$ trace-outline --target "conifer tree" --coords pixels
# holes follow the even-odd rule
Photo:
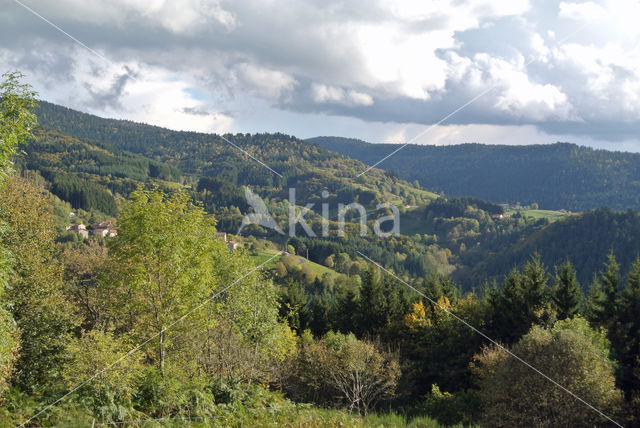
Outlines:
[[[637,365],[640,351],[640,257],[638,257],[631,268],[624,286],[621,291],[616,310],[611,340],[614,346],[616,358],[620,364],[620,373],[619,377],[620,385],[626,394],[630,394],[634,391],[640,391],[640,380],[634,374],[634,369]]]
[[[554,282],[553,299],[557,313],[557,318],[561,320],[572,317],[577,313],[581,306],[583,298],[580,288],[580,285],[576,279],[576,272],[571,263],[568,261],[557,270]]]
[[[619,266],[612,250],[608,256],[607,261],[604,266],[604,270],[601,274],[601,280],[605,296],[604,307],[604,317],[603,321],[606,323],[611,320],[615,312],[618,289],[622,281],[619,270]]]
[[[587,320],[594,326],[602,327],[605,316],[605,307],[606,297],[602,285],[597,274],[595,274],[591,284],[585,301],[584,314]]]

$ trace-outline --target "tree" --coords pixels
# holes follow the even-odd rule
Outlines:
[[[111,271],[103,280],[118,331],[127,331],[139,344],[152,340],[150,359],[163,374],[168,352],[172,350],[179,364],[200,360],[209,360],[214,354],[210,347],[217,328],[230,328],[233,335],[240,335],[252,345],[251,361],[255,367],[272,346],[271,339],[278,324],[277,315],[276,292],[272,284],[251,270],[252,264],[241,252],[228,250],[223,241],[215,238],[215,220],[200,207],[191,203],[186,193],[165,194],[157,189],[141,189],[132,193],[132,200],[124,206],[119,223],[118,236],[108,241]],[[172,339],[192,330],[198,330],[199,346]],[[222,286],[226,286],[224,294],[203,306],[204,301],[220,292]],[[258,367],[247,373],[248,379],[257,374]],[[189,312],[188,319],[178,322]],[[181,359],[183,350],[189,356]]]
[[[484,331],[487,318],[488,305],[473,294],[469,294],[459,299],[453,305],[445,295],[437,299],[438,306],[429,303],[417,302],[413,304],[413,310],[405,316],[405,327],[402,333],[401,351],[403,356],[403,383],[410,389],[412,396],[422,396],[430,392],[432,384],[437,384],[448,392],[457,392],[472,387],[470,380],[469,364],[474,354],[478,352],[483,342],[482,337],[447,312],[453,313],[480,329]]]
[[[36,126],[36,118],[32,111],[36,107],[35,94],[29,85],[20,83],[23,75],[17,71],[3,74],[0,84],[0,191],[2,195],[0,199],[4,202],[5,192],[4,184],[11,170],[12,159],[16,154],[19,145],[24,143],[31,135],[31,130]],[[13,374],[20,346],[20,333],[13,317],[6,307],[7,300],[5,294],[5,290],[8,283],[13,277],[11,270],[12,265],[15,259],[3,241],[0,245],[0,390],[1,397],[8,387],[9,380]],[[6,238],[11,231],[9,225],[0,217],[0,237]]]
[[[308,323],[310,317],[308,305],[308,298],[305,292],[304,288],[300,282],[292,278],[287,278],[284,288],[281,293],[280,300],[280,318],[286,320],[292,329],[299,333],[308,327]]]
[[[547,288],[548,276],[546,269],[542,263],[540,255],[536,252],[531,259],[524,267],[522,273],[525,300],[527,305],[533,311],[538,313],[534,314],[539,318],[543,317],[548,314],[543,314],[549,299],[549,292]]]
[[[17,153],[18,146],[32,136],[31,131],[37,124],[37,119],[32,110],[37,106],[35,99],[36,94],[28,84],[19,83],[24,76],[21,72],[15,71],[3,74],[3,80],[0,84],[0,182],[6,177],[12,164],[11,160]]]
[[[606,297],[601,283],[597,275],[594,274],[594,277],[591,284],[585,301],[584,314],[587,319],[592,325],[601,327],[604,326],[604,322],[606,315],[605,311]]]
[[[327,256],[324,261],[323,264],[328,267],[330,268],[334,268],[335,265],[334,256],[332,253],[331,255]]]
[[[604,267],[605,269],[601,273],[601,280],[604,293],[605,294],[604,309],[603,313],[604,317],[603,322],[608,325],[615,313],[618,290],[622,281],[619,270],[619,266],[612,250],[608,256]]]
[[[491,290],[489,299],[493,308],[492,329],[496,338],[512,344],[525,334],[534,325],[547,324],[551,316],[549,297],[547,287],[547,273],[541,262],[540,257],[536,254],[525,266],[522,272],[513,269],[506,277],[500,289]]]
[[[301,384],[300,388],[306,391],[305,397],[324,404],[344,405],[348,408],[365,414],[379,402],[393,397],[400,372],[397,355],[380,351],[373,343],[359,340],[352,334],[335,333],[330,331],[320,340],[303,345],[299,351],[296,377],[295,381]]]
[[[153,359],[160,370],[164,369],[168,340],[165,329],[195,305],[215,291],[219,284],[219,279],[213,272],[216,263],[224,259],[225,248],[223,243],[215,237],[215,222],[213,218],[206,216],[202,209],[190,203],[186,194],[182,193],[167,195],[156,189],[140,189],[132,193],[132,200],[125,205],[119,223],[118,237],[109,241],[109,250],[113,269],[107,284],[112,301],[112,308],[121,315],[121,321],[125,324],[118,327],[128,329],[139,342],[158,335],[154,340],[156,352]]]
[[[82,396],[84,401],[92,407],[94,412],[106,413],[99,408],[111,409],[114,414],[110,415],[114,420],[122,419],[121,409],[131,407],[131,401],[136,390],[136,384],[141,379],[143,367],[142,362],[143,355],[139,352],[127,356],[128,351],[134,346],[124,337],[97,330],[83,332],[80,337],[72,339],[67,345],[65,354],[67,360],[62,373],[62,380],[66,387],[71,389],[99,373],[92,381],[82,386],[78,394]]]
[[[10,227],[10,232],[2,235],[2,245],[10,251],[14,260],[12,271],[5,297],[11,305],[11,312],[21,332],[21,351],[17,365],[16,380],[18,385],[26,391],[35,391],[56,380],[59,376],[64,350],[72,329],[78,324],[76,311],[67,298],[63,276],[63,267],[57,258],[51,200],[43,190],[27,180],[14,176],[6,182],[0,201],[0,217]]]
[[[111,325],[110,315],[107,304],[109,300],[105,293],[100,281],[101,277],[109,274],[109,261],[107,248],[104,242],[94,239],[89,239],[85,245],[78,245],[65,249],[60,257],[65,269],[65,280],[68,284],[70,298],[82,318],[82,327],[88,330],[93,329],[104,330]]]
[[[635,391],[640,391],[640,379],[633,374],[637,366],[640,353],[640,320],[638,316],[640,312],[640,256],[632,266],[628,274],[625,284],[620,293],[617,308],[613,316],[614,321],[611,330],[612,341],[616,357],[620,364],[620,373],[618,377],[622,388],[629,396]]]
[[[571,263],[568,261],[559,268],[556,268],[556,274],[554,279],[553,300],[557,313],[557,318],[560,320],[573,317],[577,313],[581,306],[583,298],[580,286],[576,279],[576,273]]]
[[[385,327],[387,319],[386,296],[384,295],[383,282],[380,276],[380,272],[377,268],[371,267],[361,275],[362,281],[359,298],[355,315],[355,330],[356,334],[361,335],[367,332],[374,334],[378,333]]]
[[[575,398],[500,348],[487,348],[475,357],[474,370],[478,378],[479,392],[483,411],[481,423],[491,426],[589,426],[599,425],[608,422],[601,415],[577,402]],[[519,340],[511,351],[584,400],[615,419],[622,403],[621,392],[615,388],[612,364],[608,357],[607,341],[604,334],[591,329],[585,319],[577,318],[560,321],[551,330],[536,326]]]

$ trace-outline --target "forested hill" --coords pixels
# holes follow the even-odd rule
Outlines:
[[[497,202],[530,204],[536,202],[541,208],[580,211],[607,206],[615,209],[640,208],[640,154],[596,150],[567,143],[558,143],[546,145],[512,146],[469,144],[449,146],[429,146],[409,145],[383,162],[377,167],[395,171],[400,177],[411,181],[418,180],[423,187],[452,196],[472,196]],[[370,165],[378,161],[400,146],[393,144],[373,144],[362,141],[337,137],[319,137],[309,139],[335,152],[344,154]]]
[[[408,202],[432,199],[435,195],[412,187],[396,177],[375,169],[365,176],[357,177],[357,173],[366,167],[359,161],[331,151],[319,145],[280,133],[221,135],[192,132],[175,131],[155,126],[123,120],[107,119],[41,101],[37,113],[40,126],[45,130],[54,131],[74,138],[99,144],[114,150],[130,152],[177,169],[196,180],[200,177],[209,177],[236,185],[245,185],[284,192],[288,187],[295,187],[301,192],[299,202],[320,198],[321,190],[330,191],[329,203],[353,202],[355,197],[366,205],[389,198],[397,200],[401,192]],[[248,154],[265,163],[272,171],[249,158]]]
[[[624,212],[614,211],[608,208],[601,208],[565,218],[541,228],[520,241],[504,247],[484,260],[473,265],[471,283],[493,278],[500,281],[509,267],[522,267],[534,252],[540,254],[543,263],[549,267],[560,265],[568,260],[575,266],[578,280],[586,291],[595,274],[601,270],[609,252],[614,252],[622,270],[625,274],[640,255],[640,212],[629,210]]]
[[[250,186],[268,200],[277,220],[286,225],[286,212],[279,204],[288,198],[287,187],[297,188],[297,204],[328,202],[332,207],[357,200],[373,210],[378,202],[389,201],[413,207],[402,214],[401,239],[387,240],[353,237],[346,242],[327,239],[300,240],[299,247],[310,249],[311,261],[322,263],[333,253],[348,253],[354,262],[358,259],[356,251],[365,251],[395,271],[417,278],[424,278],[432,272],[448,273],[466,288],[477,286],[487,278],[501,278],[514,266],[523,266],[536,250],[550,269],[568,259],[576,265],[580,281],[586,286],[593,274],[599,270],[609,250],[614,249],[625,271],[639,251],[640,215],[600,210],[549,224],[547,219],[535,217],[545,213],[523,210],[510,218],[494,219],[496,206],[477,199],[444,197],[440,198],[378,169],[356,178],[358,172],[366,168],[365,164],[316,144],[282,134],[226,135],[228,139],[280,173],[280,177],[253,161],[214,134],[173,131],[145,124],[101,118],[41,101],[38,116],[42,129],[26,148],[27,155],[19,162],[21,167],[39,172],[50,184],[51,191],[74,207],[114,214],[119,194],[125,199],[138,183],[150,181],[168,189],[184,187],[211,212],[217,215],[220,229],[232,232],[238,230],[247,206],[241,186]],[[508,154],[513,165],[511,175],[524,168],[525,162],[517,159],[518,150],[536,154],[538,165],[542,165],[540,150],[547,150],[548,164],[567,162],[566,150],[595,156],[610,155],[629,160],[635,156],[589,150],[566,144],[528,148],[473,145],[435,148],[410,146],[396,155],[405,155],[419,149],[444,152],[442,175],[453,174],[445,167],[448,161],[454,169],[454,159],[482,152],[477,163],[491,162],[491,151]],[[507,175],[505,168],[488,167],[477,180],[491,181],[493,176]],[[378,146],[356,141],[344,147],[359,147],[361,152],[380,150]],[[544,185],[553,193],[556,186],[542,180],[534,189],[544,196]],[[554,176],[553,169],[540,166],[530,174]],[[462,183],[468,175],[463,166],[458,167],[457,180]],[[523,197],[516,200],[544,203],[540,196]],[[501,186],[509,191],[509,183],[519,184],[516,179],[502,179]],[[628,163],[619,161],[621,171],[631,172]],[[411,171],[428,173],[430,168],[406,168]],[[567,167],[564,175],[576,176],[578,172]],[[329,197],[321,199],[322,190],[329,190]],[[529,191],[521,183],[523,196]],[[258,229],[256,233],[261,236],[268,232]],[[319,227],[317,217],[311,224]]]

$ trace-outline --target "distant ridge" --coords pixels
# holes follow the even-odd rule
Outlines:
[[[616,209],[640,209],[640,154],[599,150],[568,143],[522,146],[467,144],[448,146],[429,146],[409,145],[380,164],[378,168],[395,171],[401,178],[411,181],[418,180],[420,185],[433,191],[455,196],[471,196],[498,202],[530,204],[536,202],[541,208],[580,211],[606,206]],[[397,144],[372,144],[360,140],[337,137],[317,137],[310,140],[331,150],[359,160],[370,165],[380,160],[397,148]]]

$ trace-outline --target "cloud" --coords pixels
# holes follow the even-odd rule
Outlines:
[[[605,10],[599,5],[591,1],[581,3],[563,2],[559,3],[559,16],[582,21],[595,21],[602,17],[605,14]]]
[[[263,67],[253,64],[244,62],[235,66],[234,69],[241,86],[245,88],[274,100],[281,98],[286,93],[292,90],[298,83],[295,78],[289,74],[284,72]]]
[[[96,0],[61,0],[32,5],[43,15],[108,59],[105,63],[18,5],[9,3],[0,13],[0,67],[21,69],[29,75],[30,82],[49,100],[104,115],[125,117],[180,129],[245,131],[267,123],[261,116],[281,125],[281,131],[300,130],[299,123],[316,130],[315,122],[356,125],[368,136],[367,123],[377,123],[378,135],[396,136],[404,123],[410,129],[431,124],[483,93],[487,93],[444,122],[450,126],[532,127],[546,135],[567,135],[611,141],[628,141],[640,133],[640,51],[636,48],[640,30],[635,21],[640,11],[640,4],[633,0],[567,1],[531,2],[524,0],[409,0],[405,1],[377,0],[366,3],[333,0],[293,3],[282,0],[183,0],[116,0],[107,3]]]
[[[556,85],[536,83],[531,81],[522,64],[522,58],[515,64],[500,59],[496,59],[484,54],[479,54],[476,58],[476,62],[486,69],[491,78],[491,85],[498,87],[495,106],[506,114],[527,118],[533,121],[541,121],[551,117],[558,119],[571,119],[572,107],[568,101],[568,97]]]
[[[346,91],[340,88],[314,83],[311,87],[311,96],[314,101],[321,104],[326,103],[338,103],[348,105],[359,105],[368,106],[373,104],[373,98],[368,94],[352,90]]]

